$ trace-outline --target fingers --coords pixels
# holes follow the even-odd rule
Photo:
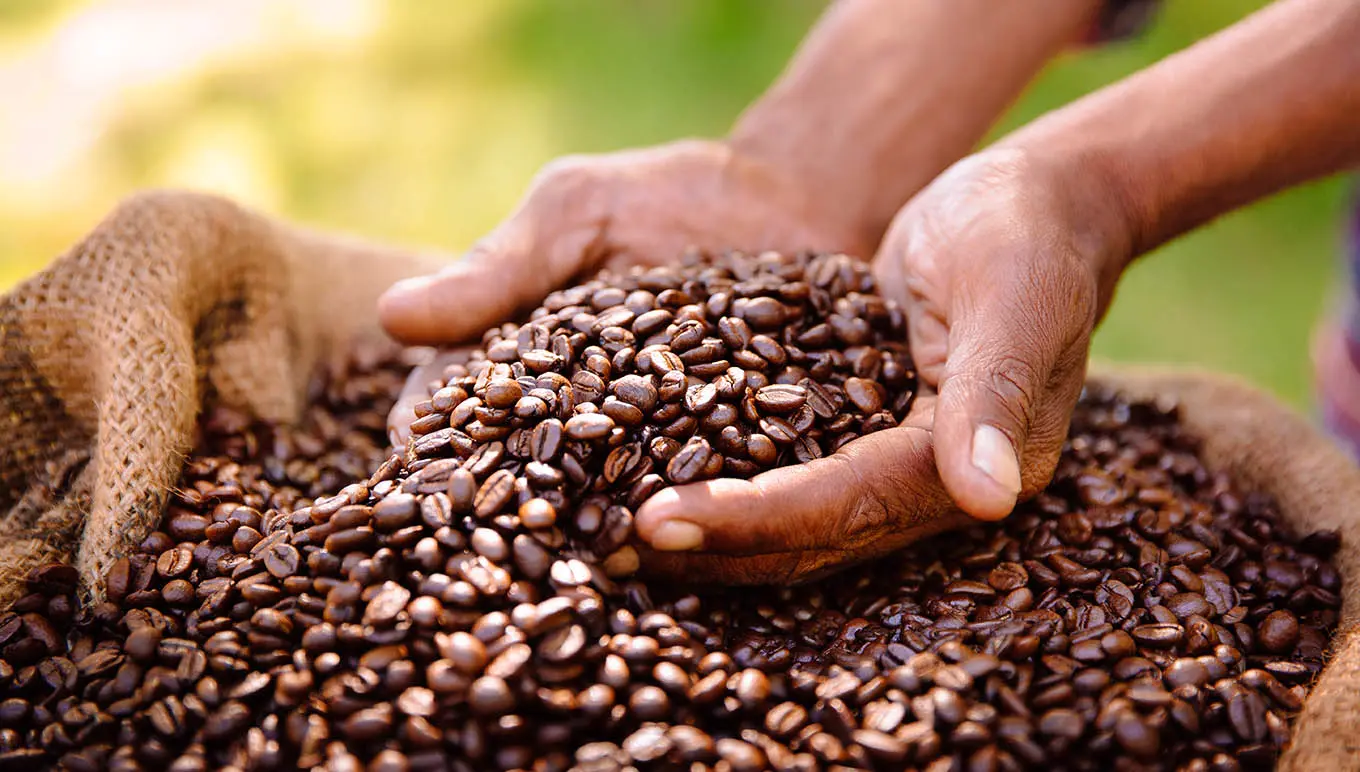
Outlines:
[[[1083,285],[1079,272],[1067,272],[1056,261],[1026,265],[1017,261],[1001,268],[1022,278],[1016,281],[990,279],[983,289],[958,293],[951,309],[948,359],[940,380],[934,426],[935,450],[941,480],[960,508],[976,518],[994,520],[1008,516],[1022,492],[1041,486],[1054,465],[1073,405],[1079,395],[1094,314],[1094,289]]]
[[[774,469],[749,480],[721,479],[668,489],[655,495],[638,510],[636,524],[639,536],[658,552],[701,551],[737,555],[837,550],[850,554],[881,553],[911,541],[954,509],[937,476],[930,433],[921,427],[904,426],[857,439],[833,455],[805,464]]]
[[[887,546],[853,550],[831,548],[751,555],[731,555],[715,553],[663,552],[641,548],[641,572],[648,578],[680,580],[691,586],[775,585],[811,582],[832,574],[849,566],[883,556],[912,542],[966,526],[972,521],[964,515],[955,511],[903,532]]]
[[[433,275],[407,279],[394,284],[379,300],[379,319],[392,338],[409,345],[435,345],[476,339],[487,329],[506,319],[514,318],[522,307],[541,299],[567,276],[559,278],[544,267],[534,269],[538,261],[526,240],[513,234],[478,246],[461,261]]]
[[[570,165],[547,170],[514,214],[474,247],[464,259],[433,275],[408,279],[394,284],[379,300],[379,320],[390,335],[402,343],[417,345],[434,345],[474,340],[489,328],[540,302],[547,294],[602,257],[606,206],[605,183]]]

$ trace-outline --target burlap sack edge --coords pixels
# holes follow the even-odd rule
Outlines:
[[[1188,367],[1120,365],[1093,363],[1088,380],[1134,398],[1172,400],[1180,406],[1183,423],[1203,442],[1203,458],[1210,467],[1228,472],[1244,489],[1263,492],[1274,497],[1297,534],[1320,529],[1338,529],[1343,545],[1336,559],[1345,584],[1342,615],[1333,641],[1330,661],[1315,685],[1296,725],[1292,741],[1277,767],[1288,772],[1360,770],[1360,739],[1354,730],[1360,721],[1360,589],[1360,468],[1303,416],[1273,396],[1237,377]]]

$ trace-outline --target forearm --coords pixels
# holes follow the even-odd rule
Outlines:
[[[1101,5],[1097,0],[838,0],[827,10],[776,84],[739,119],[730,138],[736,150],[781,166],[831,207],[837,207],[876,243],[897,209],[913,194],[973,147],[1045,63],[1089,28]]]
[[[1355,0],[1282,0],[1239,24],[1130,78],[1033,123],[1003,141],[1048,157],[1058,154],[1074,173],[1103,176],[1117,210],[1117,230],[1108,246],[1116,275],[1128,260],[1231,209],[1295,184],[1360,164],[1360,3]]]

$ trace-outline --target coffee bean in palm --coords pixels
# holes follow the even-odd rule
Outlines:
[[[685,444],[668,463],[666,468],[667,476],[674,484],[684,485],[702,478],[713,454],[712,450],[707,441],[699,438],[694,438]]]
[[[777,384],[764,387],[757,391],[755,397],[758,406],[767,413],[786,414],[795,412],[807,402],[808,394],[806,388],[796,385]]]
[[[859,411],[867,415],[871,415],[881,410],[884,403],[883,387],[874,381],[858,377],[847,379],[844,387],[847,398]]]

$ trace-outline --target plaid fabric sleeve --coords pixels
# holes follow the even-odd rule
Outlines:
[[[1328,433],[1355,458],[1360,460],[1360,185],[1356,185],[1346,236],[1343,287],[1336,301],[1335,312],[1319,326],[1314,339],[1313,354],[1316,394],[1320,419]]]
[[[1097,20],[1088,37],[1088,43],[1095,45],[1127,39],[1138,35],[1146,28],[1159,4],[1159,0],[1106,0]]]

